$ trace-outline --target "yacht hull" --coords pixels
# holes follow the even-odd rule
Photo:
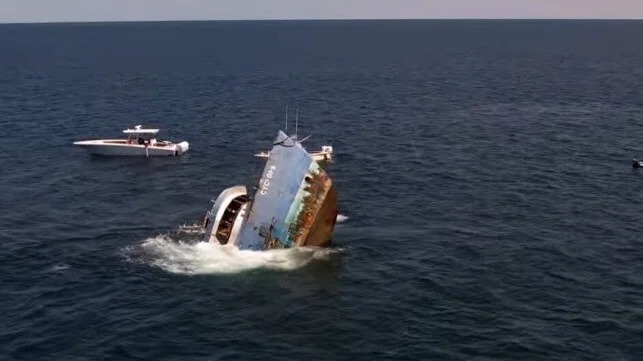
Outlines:
[[[131,144],[114,143],[110,143],[103,141],[80,141],[73,144],[80,147],[92,154],[112,156],[140,156],[144,157],[149,156],[175,156],[185,153],[189,148],[189,144],[186,142],[158,147],[160,146],[147,146],[136,144]]]

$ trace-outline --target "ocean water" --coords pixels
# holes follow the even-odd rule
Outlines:
[[[200,22],[1,25],[0,32],[0,360],[643,360],[643,173],[630,167],[631,158],[643,152],[643,21],[293,21],[285,22]],[[201,243],[197,227],[211,201],[226,186],[255,183],[264,164],[252,154],[269,146],[278,129],[284,127],[285,106],[299,110],[298,134],[310,136],[310,150],[331,141],[337,152],[337,162],[328,169],[338,188],[341,219],[334,233],[334,247],[327,250],[296,250],[255,253]],[[191,151],[183,157],[144,159],[92,157],[71,145],[76,140],[117,136],[122,129],[138,124],[162,128],[162,139],[190,141]]]

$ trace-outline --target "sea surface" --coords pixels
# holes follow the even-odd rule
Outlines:
[[[0,360],[643,360],[643,171],[631,169],[631,159],[643,152],[643,22],[628,21],[334,21],[47,24],[0,25]],[[278,130],[285,127],[285,106],[290,108],[288,131],[292,133],[297,111],[299,136],[312,135],[304,144],[310,151],[330,141],[338,158],[328,169],[338,188],[340,216],[332,249],[247,252],[201,243],[198,225],[217,194],[226,187],[257,182],[264,163],[252,153],[269,147]],[[192,149],[184,156],[152,159],[95,157],[71,145],[74,140],[120,136],[121,130],[139,124],[162,129],[160,139],[189,140]]]

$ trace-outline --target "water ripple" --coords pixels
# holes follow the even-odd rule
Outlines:
[[[643,324],[643,253],[640,242],[643,173],[630,167],[631,158],[639,153],[643,99],[638,93],[643,66],[642,25],[635,22],[444,21],[338,22],[227,22],[25,25],[0,25],[0,141],[0,206],[0,325],[1,352],[7,360],[210,360],[214,359],[449,360],[634,360],[642,354]],[[337,162],[328,168],[338,189],[340,212],[332,250],[298,250],[259,254],[199,243],[198,223],[213,197],[226,186],[253,183],[263,163],[251,155],[271,143],[287,104],[300,109],[299,132],[311,136],[310,148],[331,141],[338,152]],[[140,123],[161,127],[163,138],[190,141],[191,149],[187,156],[164,159],[123,159],[91,157],[70,145],[76,139],[118,135],[121,129]]]

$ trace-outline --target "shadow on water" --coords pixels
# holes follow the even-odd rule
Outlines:
[[[150,157],[132,156],[113,156],[93,154],[88,154],[87,156],[90,161],[95,162],[100,162],[110,164],[137,165],[145,164],[148,165],[181,163],[189,161],[190,156],[189,152],[178,156],[154,156]]]

